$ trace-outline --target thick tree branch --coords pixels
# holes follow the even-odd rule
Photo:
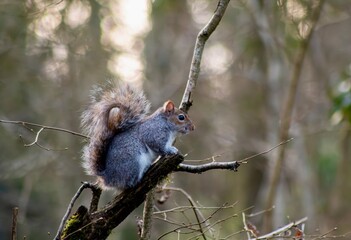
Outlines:
[[[80,219],[80,221],[75,223],[74,228],[76,229],[74,232],[68,227],[64,229],[62,236],[67,236],[62,239],[74,239],[78,236],[84,236],[85,239],[106,239],[112,230],[117,226],[136,208],[145,200],[146,194],[168,175],[171,172],[183,161],[183,157],[180,155],[176,155],[172,156],[161,157],[158,161],[151,166],[140,183],[136,186],[134,188],[128,189],[117,195],[115,199],[103,208],[100,210],[86,215],[86,211],[79,210],[85,216],[76,216],[76,219]]]

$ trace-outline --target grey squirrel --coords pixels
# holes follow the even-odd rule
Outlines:
[[[178,149],[172,146],[175,139],[178,134],[186,134],[194,130],[194,125],[186,113],[175,107],[173,101],[167,101],[158,109],[152,114],[148,116],[150,105],[143,92],[135,89],[128,85],[120,85],[118,88],[109,86],[110,89],[97,88],[92,95],[91,102],[87,109],[83,113],[81,119],[83,131],[91,138],[83,149],[83,166],[89,175],[97,176],[100,187],[105,188],[115,188],[122,190],[135,186],[142,178],[144,174],[154,160],[161,155],[172,155],[178,153]]]

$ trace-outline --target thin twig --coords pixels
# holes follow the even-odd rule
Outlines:
[[[245,212],[242,212],[242,219],[245,231],[246,231],[247,235],[248,238],[246,239],[250,240],[251,238],[250,232],[251,233],[252,233],[248,227],[247,224],[246,219]]]
[[[233,236],[237,235],[241,233],[246,232],[245,230],[241,230],[230,234],[225,237],[222,237],[218,239],[220,240],[224,240],[228,239]]]
[[[238,217],[238,216],[237,212],[236,214],[234,214],[228,217],[218,220],[210,225],[206,227],[208,228],[204,231],[206,232],[209,229],[214,227],[215,226],[232,218],[237,217]],[[239,212],[239,213],[247,211],[253,208],[253,206],[251,206],[249,207],[244,209],[240,211]],[[197,236],[199,235],[192,237],[187,240],[189,240],[195,238],[199,237]]]
[[[85,138],[89,138],[89,137],[83,134],[69,130],[62,128],[47,126],[39,124],[22,121],[17,121],[5,120],[1,120],[0,118],[0,123],[5,123],[12,124],[21,125],[25,127],[31,126],[43,128],[42,129],[41,131],[45,129],[62,132],[69,133],[73,135]]]
[[[295,138],[290,138],[288,139],[283,141],[269,149],[265,151],[261,152],[251,156],[237,161],[238,163],[242,163],[247,162],[247,161],[257,157],[261,155],[267,154],[268,153],[279,147],[288,143],[292,141]]]
[[[180,188],[178,188],[168,187],[164,189],[167,189],[180,192],[187,198],[189,202],[192,207],[192,209],[196,218],[199,228],[200,231],[203,238],[204,239],[206,240],[207,239],[204,233],[203,227],[202,226],[200,222],[199,215],[200,215],[202,219],[201,219],[203,222],[204,218],[202,214],[197,207],[195,202],[189,194],[184,190]]]
[[[192,206],[178,206],[173,208],[161,211],[154,212],[154,214],[163,214],[171,212],[175,212],[184,211],[196,208]],[[202,207],[196,206],[197,209],[202,210],[211,210],[220,208],[223,209],[233,208],[238,202],[236,202],[230,205],[218,207]]]
[[[253,238],[252,240],[257,240],[271,238],[277,236],[279,234],[284,232],[297,225],[307,221],[309,219],[306,217],[303,218],[298,220],[294,222],[292,222],[276,230],[264,235],[257,238]]]
[[[26,144],[23,146],[28,147],[32,146],[38,142],[38,139],[40,134],[44,129],[45,128],[41,128],[36,134],[35,140],[31,143],[30,144]]]
[[[271,208],[264,210],[254,213],[252,213],[245,216],[252,218],[250,217],[254,217],[265,213],[269,211],[271,211],[275,209],[275,206],[272,206]]]
[[[177,232],[181,230],[182,229],[187,228],[198,225],[198,223],[194,223],[192,224],[184,225],[183,227],[183,225],[174,229],[163,234],[158,238],[158,240],[161,239],[166,236],[174,232]],[[200,224],[206,223],[209,219],[210,219],[218,212],[223,208],[219,208],[217,209],[210,214],[207,218],[200,222]],[[197,231],[199,230],[195,230],[191,232],[188,233],[194,233],[192,232]]]
[[[321,239],[325,239],[327,235],[328,235],[333,232],[337,230],[337,227],[334,227],[334,228],[321,235],[320,235],[317,237],[312,239],[312,240]]]

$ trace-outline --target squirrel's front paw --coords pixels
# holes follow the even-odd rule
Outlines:
[[[179,150],[175,147],[171,146],[170,148],[164,150],[167,150],[165,151],[165,155],[173,155],[178,154]]]

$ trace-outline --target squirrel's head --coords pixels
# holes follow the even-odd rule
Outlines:
[[[186,134],[195,129],[195,127],[191,120],[187,114],[181,110],[175,107],[174,103],[169,100],[164,103],[163,107],[163,111],[169,120],[176,128],[177,132],[179,132],[183,134]]]

